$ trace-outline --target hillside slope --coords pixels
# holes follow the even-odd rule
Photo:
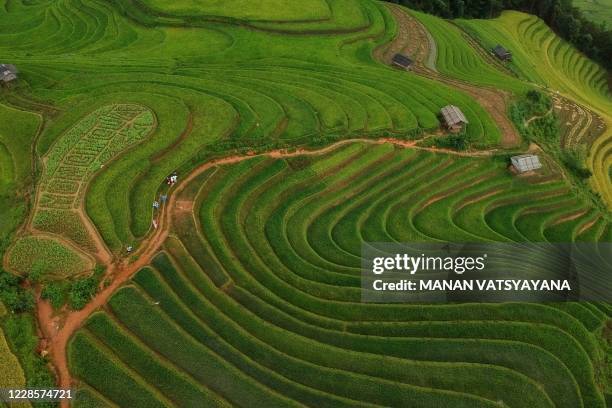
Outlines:
[[[499,19],[485,20],[461,20],[457,23],[479,39],[487,49],[497,44],[503,44],[514,52],[511,66],[522,78],[542,86],[554,93],[564,96],[591,110],[600,117],[606,128],[590,147],[589,163],[594,175],[591,180],[594,189],[601,195],[608,206],[612,206],[612,182],[610,174],[612,166],[612,94],[608,85],[608,73],[598,65],[589,60],[567,43],[557,36],[538,18],[520,12],[505,11]]]
[[[601,70],[558,40],[538,19],[519,13],[506,13],[498,20],[450,22],[410,11],[430,33],[437,53],[428,73],[397,70],[375,55],[405,31],[385,4],[372,0],[309,0],[290,8],[283,0],[236,1],[224,7],[210,0],[40,0],[0,0],[0,61],[18,65],[21,79],[13,86],[0,89],[2,117],[16,121],[17,139],[0,122],[0,186],[24,185],[31,210],[28,218],[4,264],[27,279],[36,266],[35,285],[65,292],[37,298],[35,315],[60,386],[77,388],[76,407],[107,406],[153,407],[172,406],[402,406],[408,401],[422,407],[605,407],[609,367],[602,333],[609,325],[611,308],[604,304],[364,304],[360,296],[360,245],[366,241],[483,242],[611,242],[611,214],[580,195],[554,161],[539,148],[544,167],[540,172],[517,177],[508,171],[508,156],[528,146],[502,145],[502,131],[475,89],[487,88],[501,98],[500,114],[509,102],[533,88],[553,88],[610,122],[609,96],[601,85]],[[460,106],[469,122],[464,134],[472,143],[465,152],[440,148],[434,141],[452,140],[441,127],[439,109],[448,104]],[[594,187],[606,198],[612,198],[609,176],[612,143],[609,130],[591,144]],[[518,56],[512,67],[496,65],[483,50],[496,40],[511,44]]]

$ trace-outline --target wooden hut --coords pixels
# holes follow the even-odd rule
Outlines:
[[[441,109],[441,113],[444,125],[451,133],[459,133],[469,122],[462,111],[457,107],[453,105],[447,105]]]

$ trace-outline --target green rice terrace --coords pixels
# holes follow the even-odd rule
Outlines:
[[[189,0],[0,0],[0,64],[15,65],[0,89],[0,213],[0,387],[73,388],[76,399],[40,406],[109,407],[301,407],[605,407],[612,402],[612,307],[606,303],[544,303],[370,304],[361,302],[361,246],[365,242],[612,242],[612,95],[607,71],[562,40],[536,16],[509,10],[494,19],[448,20],[376,0],[243,1]],[[511,155],[538,154],[543,168],[520,175],[508,168]],[[466,115],[457,134],[440,110],[450,104]],[[500,61],[490,50],[499,43],[512,50],[512,61]],[[391,66],[397,53],[411,55],[409,71]]]
[[[612,2],[609,0],[576,0],[573,4],[577,7],[590,19],[596,23],[605,23],[609,28],[612,24]]]

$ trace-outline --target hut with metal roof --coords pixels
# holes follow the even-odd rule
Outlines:
[[[537,155],[529,154],[520,155],[511,157],[511,162],[513,167],[520,173],[524,173],[529,171],[533,171],[541,168],[542,165]]]
[[[493,54],[499,59],[503,61],[511,61],[512,57],[512,53],[508,50],[506,49],[502,46],[498,44],[492,50]]]
[[[392,65],[393,65],[402,69],[407,70],[411,70],[414,63],[414,61],[409,57],[405,55],[398,53],[393,56],[392,61]]]
[[[18,72],[19,72],[15,66],[11,64],[0,64],[0,82],[5,85],[7,85],[14,81],[18,78]]]
[[[443,121],[445,126],[449,131],[453,133],[457,133],[461,131],[465,125],[467,125],[469,122],[462,111],[456,106],[452,105],[447,105],[441,109],[441,113]]]

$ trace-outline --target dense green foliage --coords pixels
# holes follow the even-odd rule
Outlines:
[[[33,294],[21,286],[23,279],[0,269],[0,301],[11,313],[19,313],[31,311],[34,305],[34,301]]]
[[[584,146],[577,146],[569,149],[565,149],[561,151],[561,159],[563,163],[570,171],[573,174],[580,179],[588,179],[592,175],[591,171],[587,168],[586,164],[587,160],[587,156],[586,149],[584,149]]]
[[[86,305],[97,292],[102,277],[105,269],[98,264],[90,276],[69,280],[56,281],[50,282],[44,286],[41,295],[43,299],[47,299],[56,310],[59,309],[67,303],[72,310],[80,310]]]
[[[432,145],[440,148],[447,149],[451,149],[459,151],[463,151],[469,149],[471,146],[471,142],[469,137],[464,134],[454,134],[452,135],[437,137],[430,139],[433,141]]]
[[[513,104],[510,109],[510,115],[521,134],[527,141],[543,143],[553,146],[559,146],[558,136],[559,134],[559,129],[556,116],[552,111],[552,102],[551,98],[538,91],[529,91],[526,96]]]
[[[87,304],[96,293],[100,284],[101,279],[104,274],[105,268],[98,266],[94,269],[94,273],[90,276],[72,281],[68,293],[69,305],[74,310],[80,310]]]
[[[362,241],[528,241],[610,240],[611,225],[605,214],[576,197],[559,175],[547,173],[528,179],[512,177],[504,159],[470,158],[395,148],[391,145],[350,144],[319,157],[297,157],[286,160],[255,158],[205,172],[177,199],[195,202],[195,218],[187,213],[175,214],[173,236],[149,267],[140,271],[131,285],[120,290],[110,301],[111,313],[94,315],[69,345],[71,365],[78,378],[114,403],[136,394],[151,406],[188,404],[188,399],[204,394],[210,406],[235,405],[315,406],[400,405],[413,400],[416,406],[493,407],[501,400],[512,407],[605,407],[594,368],[605,358],[591,331],[599,329],[607,319],[607,313],[589,305],[482,304],[474,305],[373,305],[360,302],[360,254]],[[574,212],[583,212],[582,216],[566,220]],[[177,396],[177,385],[187,390]],[[164,357],[151,362],[151,354]]]
[[[18,359],[22,367],[26,377],[26,387],[34,389],[39,388],[53,388],[55,385],[55,381],[47,366],[47,361],[36,353],[39,339],[36,333],[35,324],[33,318],[26,314],[8,315],[2,322],[2,328],[8,342]],[[47,408],[56,407],[57,403],[47,402],[38,402],[35,407]]]

